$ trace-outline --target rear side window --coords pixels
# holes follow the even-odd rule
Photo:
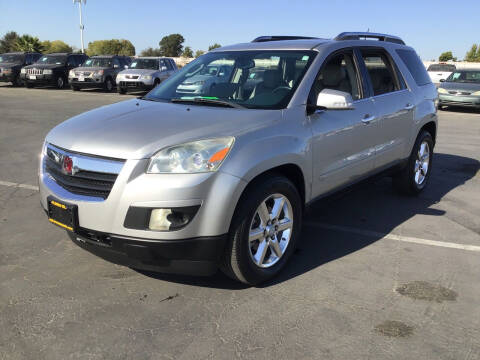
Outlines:
[[[403,89],[403,83],[399,83],[395,69],[390,60],[383,50],[378,50],[362,49],[361,54],[370,78],[371,83],[374,96],[385,94]]]
[[[410,72],[416,83],[419,86],[425,85],[431,83],[431,80],[422,62],[416,53],[412,50],[398,49],[396,51],[399,56],[402,60]]]

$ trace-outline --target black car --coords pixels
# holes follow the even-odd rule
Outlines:
[[[68,75],[69,71],[83,63],[88,57],[84,54],[58,53],[51,53],[53,54],[44,55],[34,64],[22,68],[21,73],[21,77],[27,87],[31,88],[37,85],[50,85],[55,86],[60,89],[64,88],[68,83]]]
[[[20,72],[22,67],[35,63],[41,56],[41,53],[18,52],[12,52],[8,53],[0,54],[0,82],[11,82],[15,86],[20,86],[24,84],[20,77]]]
[[[79,67],[74,69],[69,72],[69,81],[73,90],[77,91],[81,89],[92,88],[102,88],[106,91],[111,92],[115,86],[117,74],[124,69],[131,63],[131,59],[125,56],[111,55],[100,55],[98,56],[93,56],[86,61]]]

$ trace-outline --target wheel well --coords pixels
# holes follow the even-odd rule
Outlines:
[[[429,122],[423,126],[420,131],[424,130],[429,132],[431,134],[433,141],[434,145],[435,144],[436,138],[436,126],[435,122]]]
[[[286,164],[276,167],[272,168],[258,175],[250,181],[248,187],[259,179],[267,176],[271,174],[279,174],[284,176],[288,179],[294,184],[298,191],[300,195],[303,204],[305,204],[305,182],[302,170],[301,171],[300,167],[294,164]],[[247,190],[245,188],[244,192]]]

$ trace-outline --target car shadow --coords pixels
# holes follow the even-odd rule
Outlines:
[[[480,114],[480,109],[476,108],[467,107],[451,106],[446,106],[441,109],[440,112],[454,112],[463,113]]]
[[[267,287],[284,282],[301,275],[324,264],[346,256],[374,243],[382,238],[381,234],[388,234],[395,228],[416,215],[423,214],[434,216],[443,216],[445,212],[432,207],[451,191],[474,177],[480,169],[480,162],[475,159],[450,154],[436,153],[433,158],[434,163],[428,187],[417,197],[408,197],[397,194],[391,186],[391,179],[386,177],[369,180],[347,190],[316,202],[309,207],[304,217],[304,224],[301,238],[296,251],[283,271],[277,276],[258,287]],[[156,273],[140,272],[152,278],[196,286],[237,290],[246,288],[247,286],[229,279],[220,272],[211,277],[198,277],[169,275]],[[369,235],[354,234],[326,229],[324,224],[350,227],[370,231]]]

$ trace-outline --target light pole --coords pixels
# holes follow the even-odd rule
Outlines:
[[[86,5],[86,0],[73,0],[73,4],[78,3],[79,8],[80,24],[81,45],[82,54],[83,53],[85,53],[84,48],[83,34],[84,26],[82,22],[82,1],[84,5],[85,3]]]

